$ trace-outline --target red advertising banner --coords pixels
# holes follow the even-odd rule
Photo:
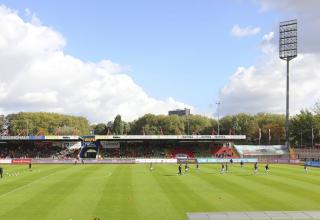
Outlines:
[[[30,158],[26,158],[24,159],[12,159],[12,164],[28,164],[32,162],[32,159]]]

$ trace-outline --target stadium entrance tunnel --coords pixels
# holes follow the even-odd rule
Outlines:
[[[97,146],[94,144],[85,144],[81,149],[79,154],[80,158],[84,158],[95,159],[98,153],[98,146]]]

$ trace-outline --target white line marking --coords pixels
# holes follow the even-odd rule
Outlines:
[[[52,175],[57,172],[59,172],[57,171],[55,172],[54,172],[45,176],[42,177],[38,179],[27,184],[16,188],[12,190],[0,195],[0,198],[2,198],[7,195],[9,194],[17,191],[27,187],[46,178]]]

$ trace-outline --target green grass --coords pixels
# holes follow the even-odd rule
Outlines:
[[[245,168],[241,170],[238,164],[229,167],[230,172],[226,174],[219,174],[220,165],[201,165],[197,172],[191,164],[191,170],[183,176],[176,176],[177,165],[154,165],[155,172],[149,172],[149,165],[33,165],[32,171],[28,171],[27,165],[3,166],[5,173],[4,178],[0,180],[0,219],[55,219],[77,220],[82,219],[91,219],[98,217],[103,220],[112,219],[186,219],[186,212],[239,211],[289,210],[320,210],[320,169],[312,168],[305,174],[302,166],[284,165],[271,165],[270,175],[266,177],[261,163],[259,173],[256,177],[252,173],[252,165],[247,164]]]

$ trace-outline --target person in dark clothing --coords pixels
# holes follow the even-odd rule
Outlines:
[[[225,170],[225,166],[223,162],[221,165],[221,168],[220,173],[223,174]]]
[[[32,163],[30,161],[28,165],[30,172],[32,168]]]
[[[254,164],[254,174],[256,175],[258,171],[258,163],[256,161]]]
[[[178,169],[178,174],[181,175],[182,175],[182,171],[181,164],[180,162]]]
[[[266,174],[267,176],[269,171],[269,166],[268,161],[265,166]]]
[[[0,177],[3,178],[3,169],[4,168],[0,167]]]
[[[186,163],[185,166],[185,172],[188,172],[188,163]]]
[[[305,163],[304,166],[304,172],[307,173],[308,173],[307,163]]]
[[[241,168],[243,168],[244,162],[241,160],[240,164]]]

